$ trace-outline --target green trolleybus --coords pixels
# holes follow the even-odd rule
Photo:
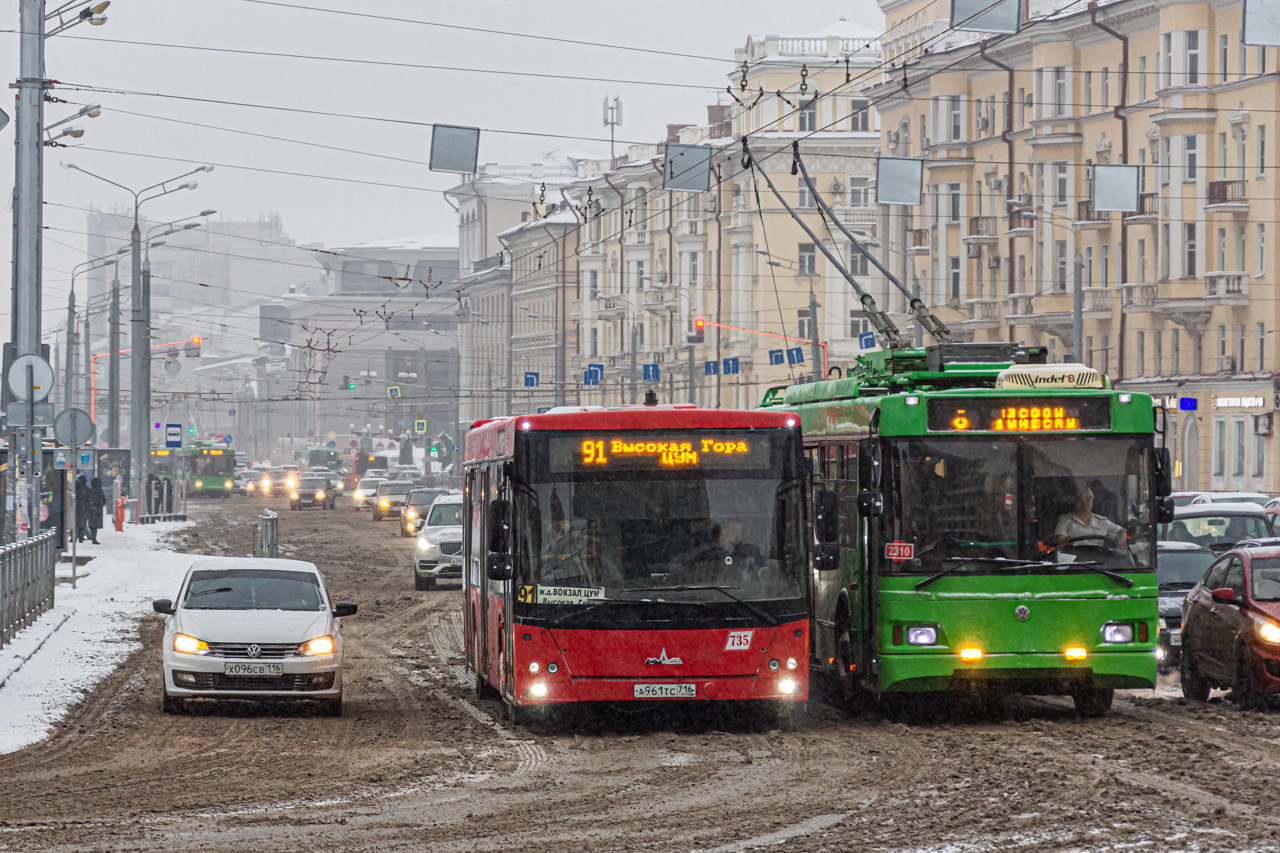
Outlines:
[[[940,691],[988,691],[1071,695],[1082,714],[1106,714],[1116,688],[1154,688],[1157,638],[1156,523],[1172,515],[1168,451],[1157,445],[1156,410],[1149,395],[1114,391],[1105,375],[1079,364],[1045,364],[1045,349],[1008,343],[938,345],[862,356],[845,377],[772,390],[763,403],[799,413],[812,476],[814,562],[811,629],[813,665],[837,678],[846,702]]]
[[[224,497],[235,493],[235,455],[233,450],[223,443],[198,441],[180,448],[155,448],[151,450],[153,472],[160,477],[186,481],[188,497],[209,496]]]

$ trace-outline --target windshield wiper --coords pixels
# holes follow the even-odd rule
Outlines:
[[[1194,587],[1197,582],[1175,581],[1177,582],[1164,582],[1159,584],[1159,589],[1188,589]]]
[[[550,624],[549,627],[557,628],[562,627],[569,622],[583,615],[606,605],[616,602],[612,599],[606,599],[570,612]]]
[[[1046,567],[1059,568],[1065,566],[1077,566],[1086,568],[1129,586],[1135,585],[1132,580],[1114,572],[1098,567],[1097,561],[1074,561],[1070,563],[1060,563],[1049,561],[1024,560],[1001,557],[953,557],[946,560],[957,563],[917,583],[914,588],[918,590],[949,574],[953,573],[969,563],[979,562],[996,564],[1016,568],[1042,568]]]
[[[189,597],[195,597],[210,594],[233,592],[233,588],[229,587],[221,587],[223,588],[208,589],[189,593]]]
[[[729,598],[741,605],[772,626],[780,624],[776,617],[754,604],[738,597],[728,590],[738,588],[712,585],[688,585],[686,586],[675,586],[640,588],[625,588],[623,592],[655,592],[712,590],[720,592]]]

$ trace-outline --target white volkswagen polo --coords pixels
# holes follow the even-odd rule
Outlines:
[[[341,617],[355,615],[358,606],[350,602],[331,603],[322,575],[313,563],[284,559],[208,558],[195,561],[185,576],[176,601],[163,599],[153,602],[153,610],[166,615],[163,648],[164,688],[163,709],[167,714],[181,710],[187,699],[317,699],[328,716],[342,715],[342,659]]]

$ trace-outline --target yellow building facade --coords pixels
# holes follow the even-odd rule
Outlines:
[[[1242,4],[1120,1],[1062,12],[1031,2],[1020,35],[988,38],[952,32],[940,42],[949,22],[930,18],[933,6],[924,2],[884,3],[887,32],[884,78],[865,90],[880,111],[882,152],[925,159],[925,198],[920,207],[892,206],[885,215],[881,236],[905,274],[960,338],[972,340],[1014,340],[1047,346],[1053,361],[1082,361],[1106,372],[1117,386],[1153,393],[1168,409],[1168,436],[1180,488],[1280,491],[1279,449],[1272,449],[1277,390],[1275,271],[1280,203],[1275,190],[1275,135],[1280,129],[1280,82],[1275,75],[1278,51],[1242,44]],[[1124,213],[1094,211],[1091,201],[1096,164],[1140,165],[1140,209]],[[1073,311],[1078,281],[1084,321],[1079,353],[1074,352]]]

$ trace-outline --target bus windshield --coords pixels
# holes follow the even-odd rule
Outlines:
[[[805,588],[804,494],[796,435],[759,432],[728,435],[722,430],[703,452],[702,435],[612,433],[598,440],[571,432],[531,437],[527,481],[516,486],[516,582],[532,590],[526,597],[542,604],[584,605],[604,600],[661,603],[759,602],[801,599]],[[722,455],[716,448],[734,447]]]
[[[1070,570],[1073,563],[1110,570],[1149,570],[1154,564],[1154,535],[1150,488],[1150,439],[1093,437],[1083,438],[907,438],[886,440],[883,531],[885,543],[906,543],[911,548],[897,548],[878,559],[884,573],[978,573]]]
[[[193,473],[197,475],[209,476],[220,475],[230,475],[234,473],[234,456],[230,451],[216,454],[202,454],[192,456]]]

